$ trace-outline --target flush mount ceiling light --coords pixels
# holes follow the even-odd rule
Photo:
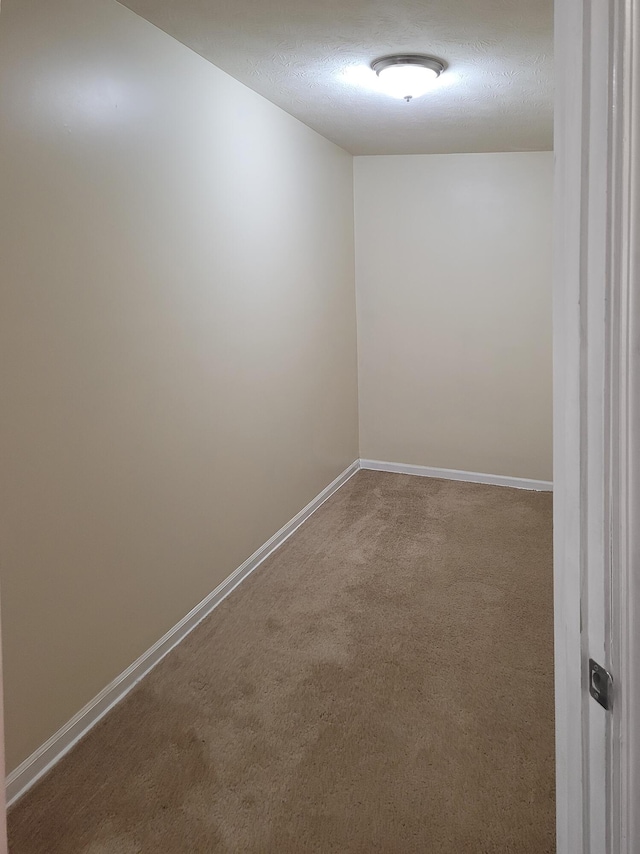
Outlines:
[[[385,90],[395,97],[402,98],[408,102],[426,92],[437,78],[446,69],[444,63],[433,57],[416,54],[400,54],[379,58],[370,65],[379,78]]]

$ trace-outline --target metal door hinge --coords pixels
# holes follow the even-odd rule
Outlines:
[[[592,659],[589,659],[589,691],[592,697],[602,706],[607,710],[611,710],[613,701],[613,678],[609,672]]]

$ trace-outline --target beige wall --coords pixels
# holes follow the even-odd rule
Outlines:
[[[0,264],[0,369],[2,386],[0,524],[7,770],[11,770],[155,641],[358,456],[352,158],[112,0],[3,0],[0,21]],[[549,153],[355,158],[356,239],[361,457],[543,479],[551,478],[550,214],[552,157]]]
[[[0,167],[1,229],[0,369],[2,373],[1,480],[2,603],[8,767],[10,771],[176,622],[357,457],[357,405],[351,157],[112,0],[3,0],[0,24]]]
[[[551,313],[551,207],[553,154],[543,153],[357,157],[354,164],[359,371],[360,456],[364,458],[545,480],[552,480]]]

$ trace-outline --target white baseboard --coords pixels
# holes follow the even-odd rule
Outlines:
[[[252,555],[188,614],[105,688],[9,775],[6,780],[7,805],[11,806],[46,773],[111,709],[208,615],[252,572],[287,539],[332,495],[360,469],[406,474],[504,486],[549,492],[553,488],[551,482],[371,460],[361,459],[354,462],[292,519]]]
[[[64,756],[78,741],[178,644],[206,617],[252,572],[305,522],[318,508],[359,470],[360,465],[357,459],[291,520],[253,554],[188,614],[53,735],[46,742],[9,774],[6,780],[6,794],[8,807],[14,803]]]
[[[370,470],[462,481],[538,491],[553,491],[553,482],[514,477],[429,467],[414,465],[373,460],[360,459],[360,468]]]

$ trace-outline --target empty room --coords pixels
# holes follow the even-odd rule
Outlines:
[[[140,854],[148,852],[543,854],[556,851],[554,672],[552,333],[553,7],[551,0],[314,3],[309,0],[127,0],[3,0],[0,15],[1,185],[3,455],[0,578],[9,850],[14,854]]]

